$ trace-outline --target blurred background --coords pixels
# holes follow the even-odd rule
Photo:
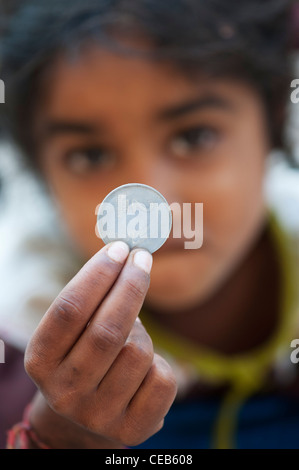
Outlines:
[[[22,162],[22,158],[17,149],[5,138],[0,118],[0,285],[0,334],[1,338],[23,351],[34,328],[41,318],[41,312],[45,312],[62,288],[78,270],[79,264],[67,237],[58,221],[57,213],[40,182]],[[26,0],[0,0],[0,39],[7,22],[7,18],[12,15],[20,4],[24,4]],[[5,106],[0,104],[0,117]],[[12,337],[11,331],[15,332]]]
[[[40,312],[45,310],[67,281],[76,271],[78,267],[72,250],[59,224],[56,212],[39,182],[23,165],[19,153],[4,137],[0,123],[0,280],[1,290],[7,294],[0,297],[0,326],[13,321],[19,322],[18,312],[30,311],[38,319]],[[289,167],[279,151],[275,151],[269,160],[269,169],[265,184],[265,193],[270,205],[280,208],[279,212],[287,225],[292,229],[299,231],[299,169]],[[299,166],[299,104],[292,103],[290,98],[289,103],[289,118],[286,130],[290,146],[290,150]],[[9,15],[13,15],[16,8],[27,0],[0,0],[0,38]],[[294,39],[298,48],[298,53],[294,53],[293,60],[294,66],[293,79],[299,78],[299,2],[295,3],[293,23]],[[30,333],[31,324],[26,324],[25,318],[22,332],[17,340],[16,346],[23,348]],[[18,299],[15,294],[14,285],[18,285]]]

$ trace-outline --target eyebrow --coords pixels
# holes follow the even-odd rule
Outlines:
[[[157,120],[169,120],[176,119],[192,112],[211,109],[215,109],[229,111],[235,111],[235,106],[230,100],[226,99],[218,95],[213,94],[197,98],[168,108],[159,112],[157,116]]]
[[[155,117],[156,121],[163,121],[174,120],[192,112],[210,109],[216,109],[220,110],[233,111],[235,108],[234,104],[230,101],[218,95],[213,94],[193,99],[162,110],[157,113]],[[87,121],[74,120],[65,118],[66,119],[54,119],[47,122],[42,131],[43,138],[53,138],[62,135],[72,134],[86,136],[98,135],[103,132],[103,127]]]
[[[98,127],[94,124],[86,122],[68,120],[66,119],[56,119],[58,120],[49,121],[44,127],[42,132],[44,137],[48,138],[52,138],[59,135],[72,134],[78,134],[90,136],[99,132]]]

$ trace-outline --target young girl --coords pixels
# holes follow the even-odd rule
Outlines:
[[[2,76],[6,82],[7,123],[29,164],[42,179],[58,210],[62,226],[66,228],[76,259],[81,259],[79,271],[62,289],[47,311],[40,309],[40,320],[25,351],[25,374],[21,355],[6,342],[6,362],[0,368],[1,393],[2,436],[8,428],[8,448],[121,448],[125,446],[164,448],[251,447],[298,447],[299,410],[297,369],[290,360],[290,341],[297,337],[298,294],[294,245],[275,214],[267,206],[264,193],[264,181],[269,152],[283,145],[283,135],[291,78],[287,55],[290,47],[289,24],[291,2],[282,1],[140,0],[101,0],[38,2],[26,1],[9,24],[2,45]],[[171,238],[152,256],[144,250],[130,250],[119,241],[105,246],[95,235],[95,208],[111,190],[125,183],[147,183],[161,192],[170,203],[204,203],[204,243],[199,250],[184,249],[184,239]],[[23,421],[15,425],[21,409],[25,409]]]

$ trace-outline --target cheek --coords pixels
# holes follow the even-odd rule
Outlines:
[[[249,173],[247,181],[240,178],[237,182],[231,175],[231,185],[228,185],[221,193],[215,192],[214,196],[209,199],[205,206],[206,210],[205,224],[209,236],[209,230],[211,230],[211,241],[214,245],[218,256],[235,258],[249,246],[258,232],[265,215],[265,208],[262,189],[263,185],[263,179],[260,174],[250,175]]]
[[[253,241],[255,237],[259,233],[259,229],[265,216],[265,208],[263,191],[264,171],[265,154],[261,152],[254,154],[254,152],[246,158],[243,158],[232,166],[228,165],[226,170],[221,173],[209,190],[206,195],[206,203],[204,204],[205,214],[204,220],[207,237],[210,239],[216,249],[216,254],[221,258],[230,258],[232,263],[242,254]]]
[[[268,153],[267,142],[264,135],[262,122],[258,121],[261,125],[255,124],[243,129],[237,128],[222,150],[221,155],[213,162],[194,174],[189,176],[188,191],[184,198],[194,201],[203,203],[204,223],[203,229],[204,233],[204,243],[209,250],[214,260],[215,268],[227,269],[237,261],[247,249],[257,235],[265,217],[265,207],[263,189],[266,157]]]
[[[87,190],[81,190],[63,184],[59,185],[53,183],[50,188],[53,198],[56,203],[60,219],[75,247],[83,257],[87,259],[94,255],[104,244],[101,239],[96,236],[96,208],[103,198],[99,195],[97,191],[91,192]]]
[[[67,197],[67,200],[60,200],[60,212],[62,221],[65,225],[69,235],[81,255],[87,259],[94,255],[98,250],[104,246],[104,244],[101,239],[96,236],[96,220],[95,209],[98,204],[81,199],[83,198],[72,199],[70,202]]]
[[[51,196],[57,208],[61,222],[78,252],[87,259],[94,255],[104,245],[101,239],[96,236],[96,208],[106,195],[107,188],[101,186],[99,191],[99,185],[92,185],[83,179],[78,179],[68,173],[57,164],[55,165],[49,157],[43,159],[43,164],[41,168],[48,185]]]
[[[258,153],[255,159],[249,159],[248,164],[230,165],[228,161],[226,167],[213,172],[211,177],[203,178],[199,175],[190,177],[188,188],[191,189],[184,196],[190,200],[204,203],[203,247],[194,252],[182,253],[179,256],[164,258],[157,254],[154,263],[149,294],[149,299],[152,303],[175,308],[181,305],[203,300],[217,289],[230,274],[234,268],[241,260],[248,249],[253,244],[259,233],[265,218],[265,210],[263,194],[264,161],[265,157],[263,153]],[[196,195],[191,188],[198,188]]]

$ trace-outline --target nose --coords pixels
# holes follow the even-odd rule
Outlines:
[[[139,183],[147,185],[159,191],[167,201],[170,204],[174,202],[181,202],[179,183],[175,175],[171,173],[169,166],[158,158],[153,157],[151,158],[142,158],[136,163],[128,168],[126,172],[123,174],[123,178],[127,180],[122,184],[129,183]]]

